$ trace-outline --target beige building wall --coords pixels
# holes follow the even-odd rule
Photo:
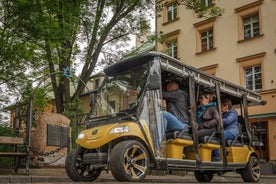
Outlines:
[[[256,54],[265,52],[264,65],[263,71],[265,71],[264,82],[265,90],[276,88],[276,76],[274,71],[276,68],[276,55],[275,51],[276,47],[276,22],[273,17],[276,17],[276,0],[264,0],[261,7],[262,31],[263,36],[242,42],[239,42],[238,33],[238,16],[235,9],[256,1],[257,0],[233,0],[229,1],[225,0],[215,1],[216,5],[225,8],[225,13],[219,18],[215,19],[214,32],[214,42],[215,48],[210,51],[199,53],[196,47],[197,31],[194,25],[206,19],[197,19],[191,11],[180,5],[178,11],[179,19],[173,22],[165,24],[164,23],[163,17],[157,18],[157,32],[162,31],[164,35],[171,33],[179,29],[179,33],[177,39],[178,45],[178,59],[188,64],[198,68],[204,67],[218,63],[218,67],[216,71],[216,76],[222,77],[227,80],[240,84],[239,63],[235,60]],[[157,51],[164,51],[163,45],[159,43],[157,46]]]
[[[162,32],[164,41],[157,44],[157,51],[166,52],[167,47],[166,42],[173,40],[177,40],[177,57],[180,61],[195,67],[242,86],[245,86],[244,72],[244,68],[253,65],[260,64],[262,69],[262,89],[256,92],[261,94],[263,99],[267,101],[267,105],[251,108],[249,109],[249,113],[256,116],[260,115],[256,121],[260,122],[264,120],[268,125],[268,133],[274,133],[266,137],[270,146],[276,144],[275,133],[276,126],[275,122],[276,116],[276,19],[276,0],[213,0],[214,4],[226,10],[221,17],[209,19],[203,18],[197,19],[191,10],[187,10],[185,6],[178,5],[176,12],[177,16],[174,20],[168,21],[167,13],[168,7],[176,2],[176,0],[159,0],[158,3],[163,5],[163,11],[157,12],[156,25],[158,33]],[[243,40],[243,29],[242,18],[255,12],[259,12],[259,21],[260,31],[259,35],[249,39]],[[212,49],[202,52],[200,36],[200,32],[209,28],[213,26],[214,44]],[[269,160],[276,160],[276,148],[269,148]],[[270,118],[262,119],[262,117],[269,115]]]

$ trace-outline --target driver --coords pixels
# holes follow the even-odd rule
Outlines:
[[[189,117],[188,106],[187,97],[188,99],[188,94],[186,91],[179,89],[179,84],[175,82],[171,82],[167,84],[167,91],[163,91],[163,99],[165,99],[167,103],[167,111],[163,111],[164,117],[164,124],[166,132],[171,131],[175,131],[177,130],[181,131],[186,128],[187,130],[186,132],[190,131],[189,130]]]

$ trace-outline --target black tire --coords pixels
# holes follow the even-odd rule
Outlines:
[[[134,140],[129,140],[131,141],[125,141],[121,142],[114,146],[114,147],[111,152],[110,163],[110,169],[114,178],[115,178],[119,181],[125,181],[138,182],[143,180],[146,176],[148,172],[149,168],[149,157],[148,152],[143,145],[139,142]]]
[[[83,164],[83,154],[84,154],[86,150],[82,148],[77,148],[77,149],[70,152],[67,156],[65,163],[65,170],[68,176],[71,180],[76,182],[87,181],[93,181],[98,178],[101,172],[101,169],[90,169],[93,168],[90,164]]]
[[[211,182],[213,178],[213,174],[214,176],[213,172],[209,171],[194,171],[195,178],[196,178],[198,182]]]
[[[246,168],[242,169],[241,171],[241,175],[244,182],[258,182],[260,180],[261,174],[259,161],[257,157],[255,156],[250,156],[249,160],[247,164]]]

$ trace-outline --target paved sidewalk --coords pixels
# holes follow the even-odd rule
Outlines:
[[[30,169],[30,175],[27,176],[25,173],[25,169],[20,169],[18,174],[14,174],[14,171],[11,169],[0,169],[0,183],[53,183],[57,183],[61,182],[66,183],[73,183],[67,176],[64,168],[42,168],[38,169]],[[189,180],[194,180],[194,177],[191,171],[186,176],[176,175],[167,175],[163,178],[164,175],[160,174],[155,174],[149,175],[145,178],[149,182],[155,182],[160,183],[162,180],[162,183],[168,182],[169,183],[178,183],[184,180],[191,179]],[[100,176],[96,181],[106,183],[115,182],[115,180],[112,175],[111,173],[106,173],[108,172],[103,171]],[[224,175],[224,177],[239,178],[240,178],[240,175],[236,173],[229,172]],[[265,175],[261,177],[265,177],[272,178],[276,179],[276,175]]]
[[[73,183],[73,181],[69,179],[66,173],[64,168],[47,168],[45,169],[30,169],[30,173],[27,177],[25,170],[26,169],[20,169],[18,174],[14,174],[14,171],[10,169],[6,170],[2,169],[0,169],[0,183],[57,183],[61,182],[68,183]],[[110,172],[102,171],[102,172],[98,179],[95,181],[100,182],[107,183],[112,182],[116,182],[116,181]],[[166,180],[162,179],[162,183],[165,182],[172,182],[172,179],[179,181],[175,183],[179,183],[186,176],[175,175],[166,175]],[[159,175],[148,175],[146,178],[148,182],[160,181],[160,177],[163,177],[162,173]]]

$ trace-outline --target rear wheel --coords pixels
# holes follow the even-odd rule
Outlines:
[[[70,152],[67,156],[65,163],[65,169],[67,174],[70,179],[76,182],[85,181],[93,181],[98,178],[101,172],[101,169],[96,169],[90,164],[84,164],[83,161],[83,156],[86,151],[85,149],[81,148],[77,148],[77,149]]]
[[[260,179],[261,174],[260,171],[260,166],[258,158],[255,156],[250,156],[249,161],[247,164],[246,168],[242,169],[241,172],[242,179],[246,182],[258,182]]]
[[[147,174],[149,167],[149,156],[147,151],[145,147],[141,143],[137,141],[132,140],[130,141],[126,141],[118,143],[112,150],[111,152],[110,163],[110,169],[112,173],[113,176],[119,181],[125,181],[138,182],[143,180]]]
[[[209,171],[194,171],[195,178],[196,178],[198,182],[210,182],[213,178],[213,174],[214,176],[213,172]]]

